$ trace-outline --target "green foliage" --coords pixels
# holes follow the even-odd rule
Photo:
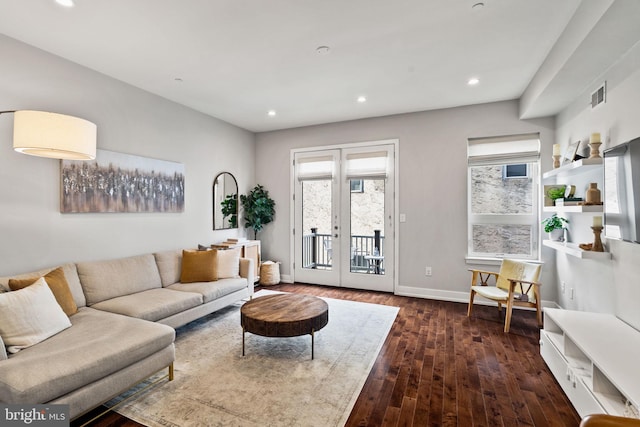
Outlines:
[[[548,197],[553,200],[564,197],[566,186],[561,186],[559,187],[553,187],[549,189],[548,188],[547,195]]]
[[[268,193],[262,185],[257,185],[246,195],[241,195],[240,200],[244,211],[245,227],[254,229],[254,239],[257,239],[257,233],[267,224],[273,221],[275,214],[275,201],[270,198]]]
[[[224,219],[230,216],[229,220],[230,228],[238,228],[237,213],[237,209],[238,205],[237,194],[231,194],[226,196],[225,200],[221,201],[221,210]]]
[[[541,222],[544,226],[544,231],[548,233],[556,229],[561,229],[565,228],[565,224],[567,224],[570,222],[566,218],[558,217],[557,214],[554,214],[550,217],[545,219]]]

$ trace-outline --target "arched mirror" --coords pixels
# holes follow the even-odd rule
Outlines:
[[[213,185],[213,230],[226,229],[238,228],[238,188],[236,179],[231,173],[223,172],[216,176]]]

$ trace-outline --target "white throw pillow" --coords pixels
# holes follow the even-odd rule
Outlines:
[[[218,279],[231,278],[240,278],[239,271],[240,248],[234,248],[236,249],[217,250],[217,275]]]
[[[9,353],[16,353],[20,350],[38,343],[54,335],[71,326],[71,322],[56,300],[45,279],[41,277],[32,285],[19,290],[0,294],[0,335]]]
[[[8,359],[8,358],[4,344],[3,340],[2,339],[0,335],[0,360],[4,360]]]

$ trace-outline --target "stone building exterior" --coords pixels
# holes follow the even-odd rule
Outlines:
[[[472,214],[493,215],[503,214],[522,215],[531,215],[534,208],[533,197],[535,196],[534,192],[533,177],[529,174],[525,177],[511,178],[504,175],[504,165],[492,165],[490,166],[472,166],[471,171],[471,210]],[[531,225],[511,224],[479,224],[472,227],[473,252],[516,254],[530,254],[532,233]]]
[[[350,191],[351,209],[351,235],[373,236],[375,230],[384,230],[384,180],[363,180],[362,191]],[[325,180],[321,181],[303,181],[303,234],[309,234],[312,227],[316,227],[319,234],[331,234],[331,194],[330,181]]]

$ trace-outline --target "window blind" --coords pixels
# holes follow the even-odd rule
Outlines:
[[[297,178],[299,181],[310,180],[314,180],[333,179],[334,173],[334,160],[333,156],[319,156],[317,157],[311,157],[301,158],[296,160],[297,166]]]
[[[468,165],[489,165],[502,164],[525,163],[535,162],[539,160],[540,154],[540,146],[539,133],[531,134],[504,136],[485,138],[472,138],[468,139]]]
[[[347,154],[346,159],[346,179],[382,178],[386,180],[388,173],[388,155],[387,151],[379,151],[375,152],[363,152]]]

